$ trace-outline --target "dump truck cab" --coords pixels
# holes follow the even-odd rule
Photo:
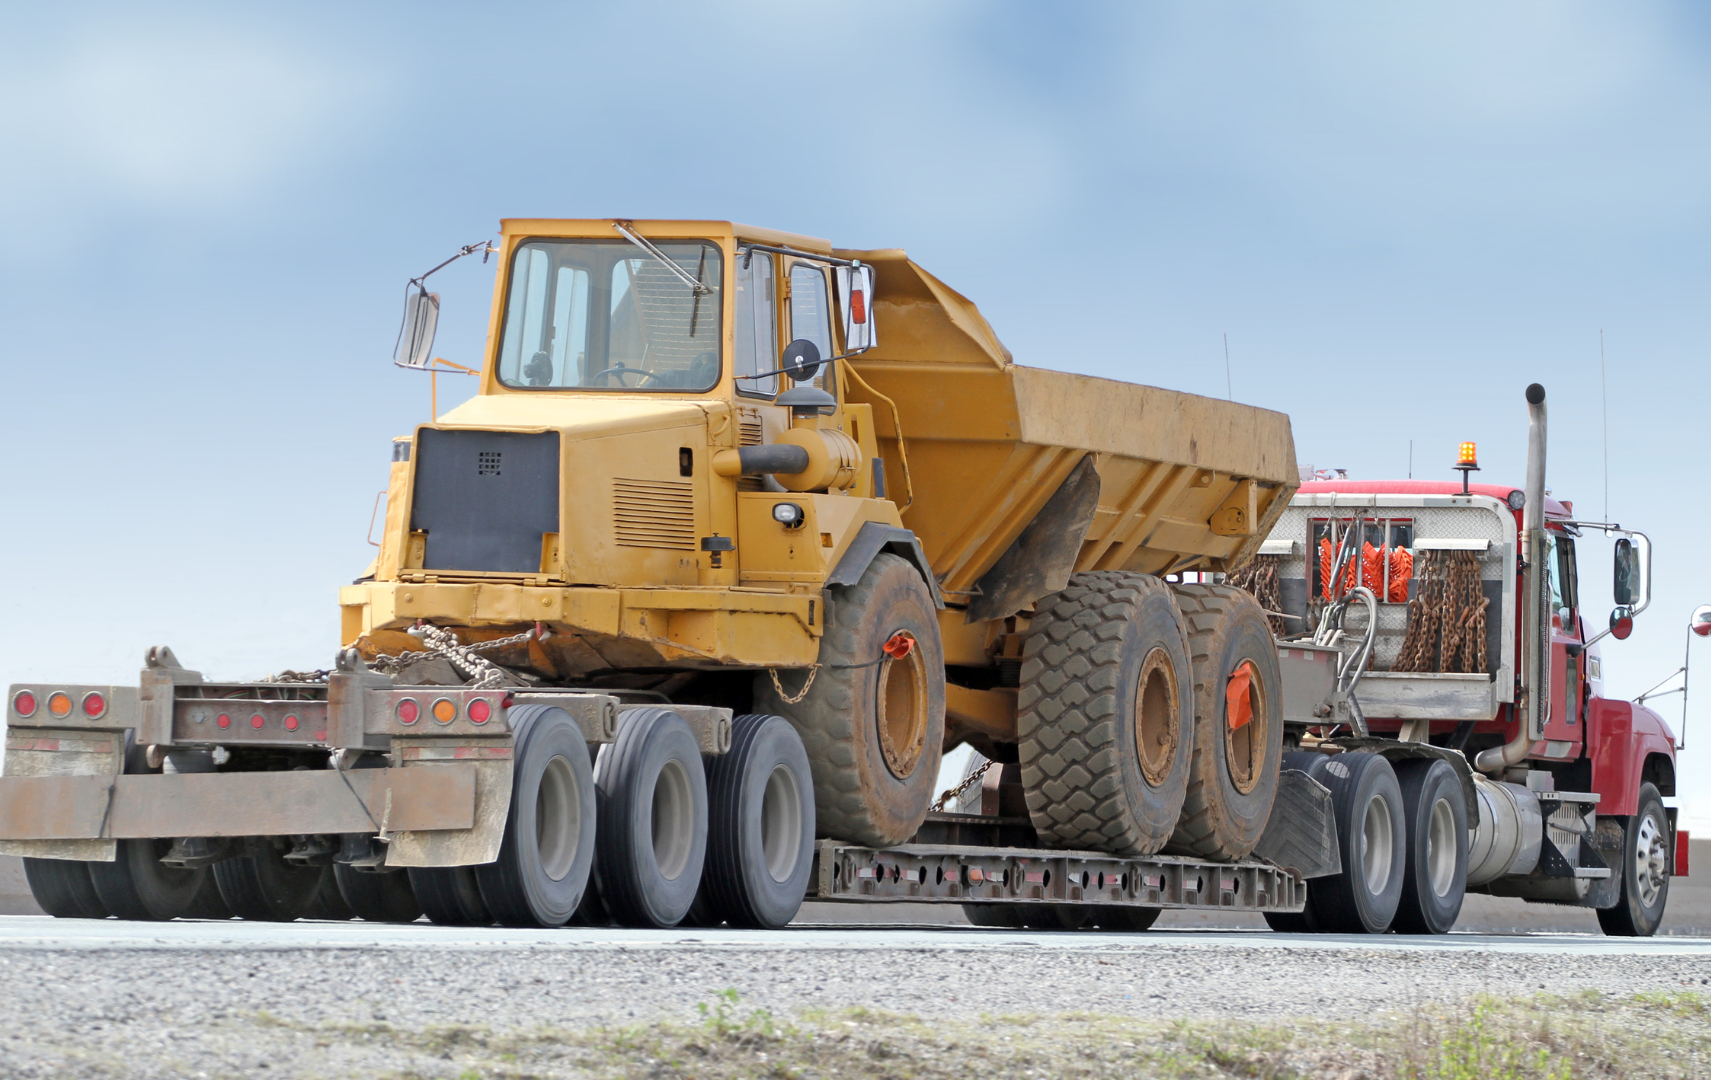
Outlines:
[[[615,669],[736,665],[798,666],[813,662],[823,625],[822,587],[868,525],[899,531],[868,404],[847,402],[835,357],[872,344],[871,272],[818,239],[721,222],[618,222],[603,220],[505,220],[498,245],[500,269],[478,395],[394,444],[384,540],[371,576],[341,592],[344,639],[372,656],[417,647],[404,631],[420,620],[458,625],[478,639],[540,624],[550,632],[503,656],[506,663],[549,679],[573,679]],[[884,542],[913,556],[910,543],[884,531]],[[781,371],[787,352],[798,366]]]

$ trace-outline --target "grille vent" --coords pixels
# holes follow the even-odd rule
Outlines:
[[[691,482],[638,480],[614,478],[614,513],[616,542],[619,546],[695,550],[694,500]]]
[[[762,444],[764,435],[761,415],[758,410],[745,408],[740,410],[739,446],[756,446]]]
[[[478,453],[477,474],[483,476],[501,476],[502,451],[483,451]]]

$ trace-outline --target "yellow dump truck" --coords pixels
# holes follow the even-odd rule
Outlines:
[[[1299,484],[1288,418],[1257,407],[1016,364],[976,306],[897,250],[841,250],[823,240],[718,221],[505,220],[479,394],[393,443],[383,539],[376,562],[339,594],[344,639],[334,668],[259,683],[213,683],[155,647],[138,686],[13,685],[0,805],[0,850],[25,856],[34,895],[53,915],[331,917],[557,926],[574,920],[782,926],[807,896],[1089,911],[1105,926],[1145,927],[1162,907],[1206,905],[1300,912],[1305,878],[1338,870],[1324,787],[1279,768],[1286,733],[1337,708],[1338,651],[1304,643],[1281,656],[1254,597],[1212,579],[1253,557]],[[942,752],[968,742],[992,762],[987,813],[932,813]],[[424,277],[414,282],[395,362],[427,371],[439,301]]]

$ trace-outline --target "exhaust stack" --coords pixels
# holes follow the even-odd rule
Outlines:
[[[1545,389],[1535,382],[1526,389],[1529,417],[1528,450],[1524,494],[1522,551],[1524,560],[1521,677],[1521,700],[1517,702],[1523,721],[1515,738],[1504,746],[1485,750],[1476,756],[1474,764],[1479,771],[1496,775],[1525,759],[1534,742],[1541,738],[1549,713],[1549,616],[1546,611],[1544,513],[1547,436]]]

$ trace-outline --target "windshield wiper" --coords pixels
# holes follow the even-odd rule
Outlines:
[[[615,219],[612,226],[627,239],[662,264],[692,290],[697,297],[708,294],[712,291],[710,287],[695,278],[653,244],[632,230],[629,222]]]

